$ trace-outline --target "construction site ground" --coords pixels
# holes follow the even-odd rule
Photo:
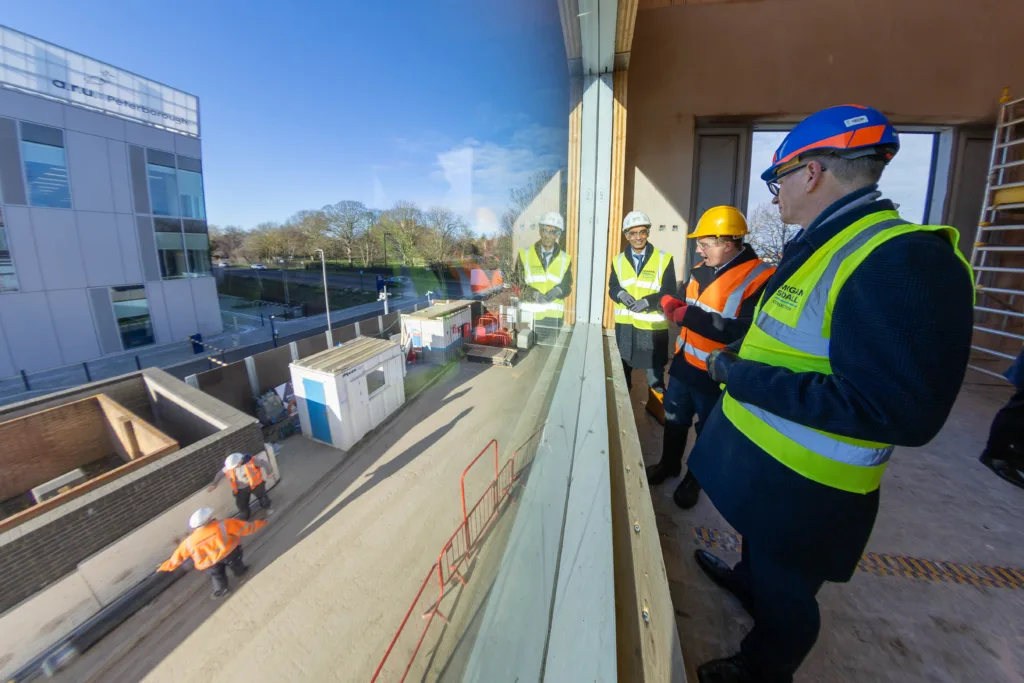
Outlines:
[[[881,508],[866,554],[850,583],[825,585],[819,594],[821,629],[819,640],[795,678],[806,683],[892,683],[985,681],[989,683],[1009,683],[1024,680],[1024,507],[1024,492],[998,478],[978,461],[993,416],[1012,394],[1007,385],[970,372],[951,415],[941,433],[924,448],[896,448],[882,485]],[[706,548],[734,564],[739,559],[740,541],[703,492],[697,507],[684,512],[671,499],[678,477],[651,489],[688,679],[696,680],[695,667],[704,661],[734,654],[752,622],[738,602],[704,576],[693,560],[694,549]],[[660,458],[663,429],[645,409],[647,388],[636,371],[632,398],[646,463],[652,464]]]
[[[536,397],[553,383],[556,349],[535,346],[512,369],[460,362],[449,365],[437,380],[347,454],[297,435],[283,442],[278,459],[283,481],[272,493],[275,511],[267,528],[242,542],[251,573],[223,600],[211,599],[209,577],[192,571],[57,676],[57,681],[228,681],[249,680],[368,681],[440,549],[463,518],[458,486],[463,470],[491,438],[499,440],[501,463],[536,429],[544,403]],[[493,456],[485,455],[466,477],[466,496],[471,506],[494,477]],[[403,638],[392,659],[404,667],[415,639]],[[410,621],[410,633],[419,634],[424,623],[418,613]]]

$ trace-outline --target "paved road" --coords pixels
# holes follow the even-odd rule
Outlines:
[[[29,388],[27,392],[21,377],[0,379],[0,405],[23,400],[54,391],[134,371],[139,367],[165,367],[200,357],[193,353],[190,342],[182,341],[137,350],[87,362],[88,376],[84,364],[69,365],[28,374]],[[203,340],[220,349],[228,349],[268,341],[273,337],[268,319],[250,314],[229,312],[224,314],[226,331]],[[376,301],[331,312],[332,325],[345,324],[384,313],[384,303]],[[326,329],[326,316],[322,314],[299,319],[275,321],[274,326],[280,338],[309,330]],[[427,305],[426,297],[402,296],[389,301],[389,310],[411,309],[415,305]],[[216,355],[212,351],[202,355]]]
[[[309,270],[285,270],[269,268],[265,270],[259,270],[248,268],[216,268],[214,273],[219,283],[226,274],[235,277],[245,277],[264,280],[286,280],[291,284],[297,284],[322,285],[323,277],[322,272]],[[361,276],[357,273],[328,273],[328,283],[330,287],[360,289],[367,291],[376,291],[376,273],[367,273]],[[414,292],[410,284],[409,291]]]

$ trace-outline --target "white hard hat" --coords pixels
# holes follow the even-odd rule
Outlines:
[[[539,225],[544,225],[556,228],[561,231],[565,230],[563,217],[557,212],[552,211],[544,214],[538,221]]]
[[[209,507],[203,507],[194,512],[191,516],[189,522],[190,528],[195,529],[205,525],[214,515],[214,510]]]
[[[624,218],[622,230],[625,232],[635,227],[646,226],[650,227],[652,224],[650,219],[645,213],[635,210],[628,213]]]
[[[243,454],[235,452],[231,454],[226,458],[225,463],[225,468],[233,468],[238,467],[241,463],[243,459]]]

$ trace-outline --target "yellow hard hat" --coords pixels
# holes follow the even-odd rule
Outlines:
[[[709,209],[701,216],[694,231],[686,237],[695,238],[715,236],[742,236],[748,233],[747,223],[742,213],[736,208],[729,206],[718,206]]]

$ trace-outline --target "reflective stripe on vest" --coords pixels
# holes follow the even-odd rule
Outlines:
[[[263,482],[262,474],[260,470],[252,460],[238,467],[226,470],[225,474],[230,482],[234,493],[238,493],[238,483],[239,479],[243,480],[245,487],[254,488]],[[241,469],[241,474],[238,473]]]
[[[832,373],[829,357],[832,311],[844,283],[865,258],[876,248],[894,237],[916,231],[938,232],[948,239],[970,278],[971,268],[958,249],[959,233],[949,226],[923,226],[907,223],[894,211],[882,211],[867,216],[849,226],[816,251],[770,298],[761,302],[740,351],[740,357],[799,372]],[[768,454],[799,474],[824,485],[851,492],[864,494],[877,490],[894,445],[836,435],[794,422],[732,397],[726,388],[722,401],[722,412],[736,428]]]
[[[209,524],[193,532],[187,540],[187,546],[196,570],[208,569],[223,559],[237,547],[239,539],[230,537],[223,521],[218,521],[215,528],[211,529]],[[196,537],[201,535],[202,539],[197,541]]]
[[[571,264],[568,254],[563,250],[553,257],[546,270],[534,246],[519,250],[519,256],[524,272],[524,281],[543,295],[561,283]],[[532,313],[534,322],[548,318],[562,317],[564,309],[564,298],[548,302],[523,302],[519,304],[520,310]]]
[[[758,287],[770,278],[774,271],[773,267],[761,260],[752,260],[736,266],[733,270],[727,272],[732,277],[743,276],[726,292],[717,291],[726,285],[720,277],[708,285],[706,289],[698,294],[699,285],[693,277],[687,287],[686,303],[728,319],[735,319],[739,314],[747,290],[756,283]],[[724,348],[727,344],[706,338],[684,327],[680,331],[676,341],[675,354],[683,352],[686,360],[692,365],[703,370],[707,369],[706,361],[712,351],[718,348]],[[702,302],[701,297],[710,296],[710,300]]]
[[[620,286],[636,299],[648,296],[661,290],[665,274],[670,258],[665,252],[653,247],[652,253],[639,274],[635,271],[635,266],[631,259],[626,257],[626,252],[621,252],[613,262],[613,267]],[[616,299],[614,309],[614,324],[629,325],[641,330],[668,330],[667,320],[660,310],[649,308],[639,312],[632,311],[620,301]]]

